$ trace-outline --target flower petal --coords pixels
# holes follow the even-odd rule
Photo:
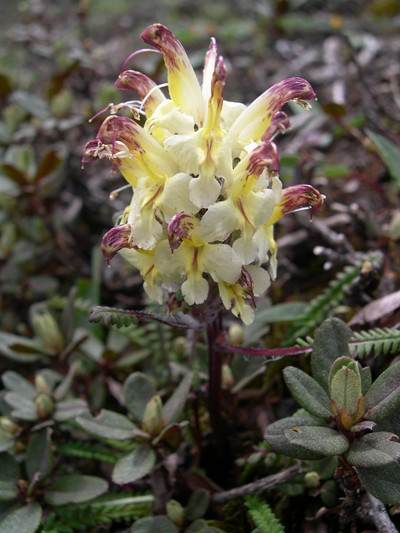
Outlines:
[[[240,217],[231,198],[218,202],[210,206],[202,218],[198,231],[202,238],[205,242],[222,241],[228,238],[231,233],[237,228],[240,221]]]
[[[176,214],[183,211],[184,212],[192,214],[196,214],[200,209],[191,202],[189,194],[189,184],[192,179],[190,175],[183,173],[179,173],[171,177],[167,178],[162,195],[158,204],[159,208],[162,212],[165,220],[167,222]]]
[[[202,277],[202,274],[197,270],[189,273],[187,280],[182,284],[181,290],[185,300],[189,305],[200,304],[204,303],[208,295],[209,285],[206,279]]]
[[[235,283],[241,275],[241,264],[233,249],[229,245],[223,244],[205,244],[201,251],[198,263],[199,270],[209,273],[212,277],[214,281],[224,281],[228,283]]]
[[[131,226],[128,224],[121,224],[123,225],[116,226],[110,229],[104,236],[102,240],[101,250],[103,254],[105,260],[109,263],[116,253],[117,253],[124,248],[131,248],[130,242],[131,236]]]
[[[268,272],[263,268],[258,265],[247,265],[246,268],[251,277],[253,285],[252,287],[254,296],[259,296],[263,294],[267,289],[270,285],[271,281],[271,278]]]
[[[135,187],[139,169],[147,175],[151,174],[156,175],[172,175],[176,174],[178,170],[176,165],[161,146],[139,125],[134,121],[126,117],[111,115],[105,119],[101,126],[97,135],[97,139],[102,145],[102,150],[106,155],[106,157],[116,164],[127,181]],[[102,157],[101,154],[92,153],[92,157]],[[89,147],[93,152],[93,146]]]
[[[284,189],[283,188],[281,200],[275,207],[271,217],[267,222],[268,226],[274,224],[285,215],[299,209],[305,208],[309,208],[311,212],[311,218],[314,211],[320,211],[325,198],[319,191],[310,185],[306,184],[298,184],[300,185],[291,186]]]
[[[261,95],[244,111],[239,116],[232,125],[228,133],[233,146],[238,144],[235,155],[238,155],[243,147],[252,141],[257,141],[263,136],[269,127],[276,113],[281,110],[284,104],[291,100],[296,99],[300,101],[309,100],[315,98],[315,94],[310,84],[305,80],[301,78],[289,78],[274,85]]]
[[[160,276],[154,264],[154,251],[143,251],[126,248],[120,251],[120,255],[130,264],[139,270],[144,280],[144,289],[150,298],[156,301],[160,304],[162,303],[162,288],[156,283],[160,281]]]
[[[243,289],[238,282],[232,286],[223,282],[218,283],[220,297],[226,309],[231,311],[232,313],[243,321],[245,325],[251,324],[254,320],[254,309],[244,301],[245,294]]]
[[[191,114],[199,127],[202,122],[204,111],[204,106],[202,94],[198,80],[192,66],[182,45],[173,33],[167,28],[160,24],[153,24],[146,29],[141,35],[142,40],[148,44],[152,45],[157,49],[162,52],[168,73],[168,84],[170,96],[175,105],[182,111]]]
[[[203,76],[202,91],[204,104],[206,105],[211,97],[211,89],[213,74],[215,69],[215,65],[217,57],[217,46],[215,38],[212,37],[210,44],[209,49],[206,54],[203,72]]]
[[[116,87],[122,90],[130,90],[136,92],[140,97],[143,102],[143,106],[145,110],[147,118],[151,116],[156,108],[165,100],[165,96],[155,82],[143,73],[132,70],[124,70],[119,76],[115,83]]]

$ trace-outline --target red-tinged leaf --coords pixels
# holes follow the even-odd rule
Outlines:
[[[51,149],[43,156],[39,162],[38,167],[36,174],[34,178],[34,182],[38,181],[42,178],[49,175],[57,169],[62,161],[60,154],[55,151]]]

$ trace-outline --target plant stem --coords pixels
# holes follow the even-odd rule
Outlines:
[[[371,494],[367,493],[366,497],[367,501],[366,507],[369,515],[373,521],[378,531],[382,533],[399,533],[397,529],[391,520],[387,511],[384,503],[373,496]]]
[[[208,360],[209,372],[209,379],[208,400],[211,428],[219,450],[222,451],[222,438],[223,434],[222,429],[221,404],[222,380],[222,355],[217,346],[217,341],[220,331],[220,317],[218,314],[213,322],[207,325]]]
[[[260,494],[265,491],[277,487],[277,486],[286,482],[293,477],[301,472],[301,464],[299,463],[294,466],[280,472],[255,481],[246,485],[222,492],[216,493],[212,496],[212,503],[221,504],[233,499],[241,497],[247,494]]]

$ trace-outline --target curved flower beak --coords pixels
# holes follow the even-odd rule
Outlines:
[[[83,163],[87,162],[94,158],[107,158],[117,167],[132,186],[136,186],[139,169],[147,175],[174,175],[177,171],[177,167],[163,148],[154,140],[152,136],[133,120],[129,118],[115,115],[106,117],[99,130],[96,139],[87,143],[84,152]]]
[[[285,215],[301,209],[310,209],[310,220],[313,214],[321,209],[326,196],[322,194],[316,189],[310,185],[306,184],[298,184],[300,185],[291,186],[283,189],[281,199],[278,205],[275,206],[271,217],[266,224],[270,226],[274,224]]]
[[[142,40],[158,49],[163,55],[168,74],[168,85],[170,97],[173,102],[182,112],[190,114],[195,118],[195,122],[199,127],[202,122],[204,114],[204,105],[201,88],[193,68],[182,45],[175,35],[166,27],[161,24],[153,24],[146,29],[141,35]]]
[[[274,85],[257,98],[252,104],[242,112],[232,125],[228,133],[233,146],[239,143],[239,150],[251,142],[259,140],[268,130],[275,116],[288,101],[294,100],[301,105],[308,107],[307,101],[312,99],[316,96],[311,86],[305,79],[295,77],[287,79]]]
[[[134,248],[134,246],[130,244],[131,228],[130,224],[124,224],[111,228],[104,236],[102,240],[101,248],[104,258],[109,265],[111,260],[118,252],[124,248]]]
[[[115,83],[116,87],[122,90],[130,90],[135,92],[139,95],[142,102],[142,105],[145,110],[147,118],[151,116],[156,108],[166,99],[164,95],[156,83],[143,73],[132,70],[124,70],[119,76]]]

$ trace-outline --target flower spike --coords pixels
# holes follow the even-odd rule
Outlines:
[[[291,100],[308,107],[315,94],[309,83],[301,78],[291,78],[275,84],[247,107],[243,104],[222,100],[228,70],[222,56],[218,54],[216,40],[212,38],[205,59],[201,85],[183,47],[172,31],[160,24],[152,24],[141,34],[143,41],[154,47],[153,52],[162,54],[167,72],[167,84],[159,85],[144,74],[127,68],[127,63],[138,53],[152,51],[144,49],[130,55],[124,64],[115,84],[119,89],[137,92],[138,99],[106,107],[110,114],[103,122],[95,138],[85,145],[82,164],[98,159],[106,159],[122,174],[134,194],[118,225],[110,229],[103,237],[102,252],[108,264],[116,252],[141,272],[146,293],[160,304],[168,291],[176,298],[177,290],[188,306],[214,302],[218,295],[223,306],[248,325],[253,321],[256,298],[264,293],[277,273],[277,244],[274,239],[274,225],[282,216],[300,209],[309,209],[311,214],[321,208],[325,197],[316,188],[306,184],[284,188],[279,178],[279,154],[274,139],[290,127],[289,119],[281,108]],[[133,119],[119,114],[125,107],[133,113]],[[122,189],[118,185],[112,196]],[[169,91],[160,91],[166,85]]]

